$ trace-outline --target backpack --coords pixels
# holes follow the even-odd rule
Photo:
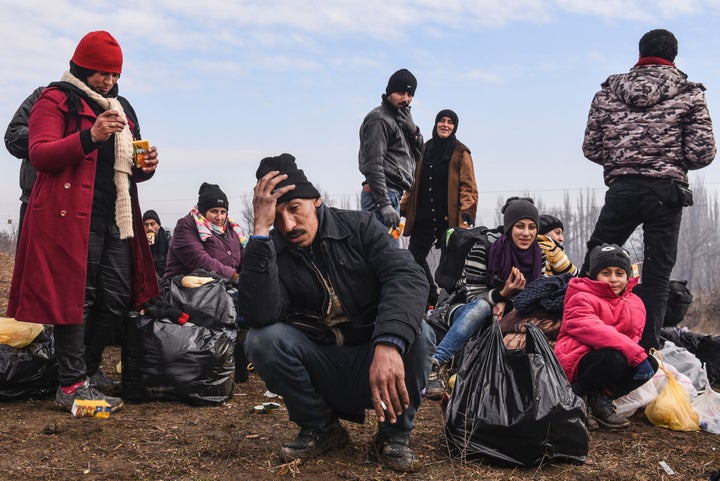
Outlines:
[[[489,247],[503,232],[502,226],[491,228],[483,226],[478,226],[470,229],[454,228],[448,229],[440,242],[441,256],[435,274],[435,282],[442,288],[451,290],[461,278],[466,258],[472,247],[478,241],[483,241],[488,252]]]

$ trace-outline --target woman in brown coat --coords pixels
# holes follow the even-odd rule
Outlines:
[[[416,261],[424,268],[431,289],[428,299],[428,306],[434,305],[437,299],[437,289],[426,258],[432,246],[438,243],[449,227],[472,227],[475,221],[478,197],[471,152],[466,146],[456,139],[458,120],[457,114],[451,110],[446,109],[439,112],[436,117],[431,140],[426,143],[422,159],[417,164],[413,189],[406,193],[401,202],[401,212],[406,218],[404,236],[410,236],[409,248]]]

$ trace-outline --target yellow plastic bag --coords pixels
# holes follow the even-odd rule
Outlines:
[[[678,383],[671,371],[665,369],[662,357],[659,353],[655,352],[654,355],[659,358],[659,366],[663,370],[667,377],[667,384],[662,390],[654,401],[649,404],[645,409],[645,414],[650,422],[654,425],[680,431],[698,431],[700,428],[698,415],[691,406],[689,396],[684,387]]]
[[[43,325],[41,324],[24,322],[18,321],[13,318],[0,317],[0,344],[6,344],[16,348],[23,348],[30,344],[43,330]]]

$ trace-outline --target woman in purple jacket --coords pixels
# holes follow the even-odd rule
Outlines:
[[[197,270],[214,272],[223,277],[234,281],[238,281],[244,246],[247,240],[242,234],[238,225],[227,215],[229,205],[227,196],[218,185],[205,183],[200,186],[197,205],[189,213],[178,221],[174,230],[168,253],[166,270],[163,279],[164,286],[172,276],[191,274]]]

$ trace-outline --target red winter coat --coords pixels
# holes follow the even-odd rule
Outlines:
[[[98,149],[85,154],[81,145],[80,132],[91,128],[97,117],[83,98],[80,103],[80,130],[76,130],[75,114],[68,112],[65,92],[56,88],[46,88],[36,104],[29,121],[29,137],[30,159],[38,173],[29,202],[17,251],[8,305],[8,315],[22,321],[50,324],[82,324],[83,318],[90,224]],[[137,309],[149,299],[159,295],[159,288],[149,247],[144,232],[137,194],[136,182],[151,177],[135,168],[131,184],[131,194],[134,238],[130,239],[133,263],[132,281],[133,307]]]
[[[564,301],[564,310],[562,323],[554,351],[568,379],[571,383],[575,380],[580,359],[591,350],[606,349],[614,349],[620,351],[625,357],[629,366],[635,367],[648,357],[645,351],[638,343],[644,329],[646,314],[644,304],[638,296],[632,293],[632,289],[638,282],[638,278],[631,278],[624,292],[620,295],[615,294],[607,283],[585,278],[573,278],[569,282]]]

